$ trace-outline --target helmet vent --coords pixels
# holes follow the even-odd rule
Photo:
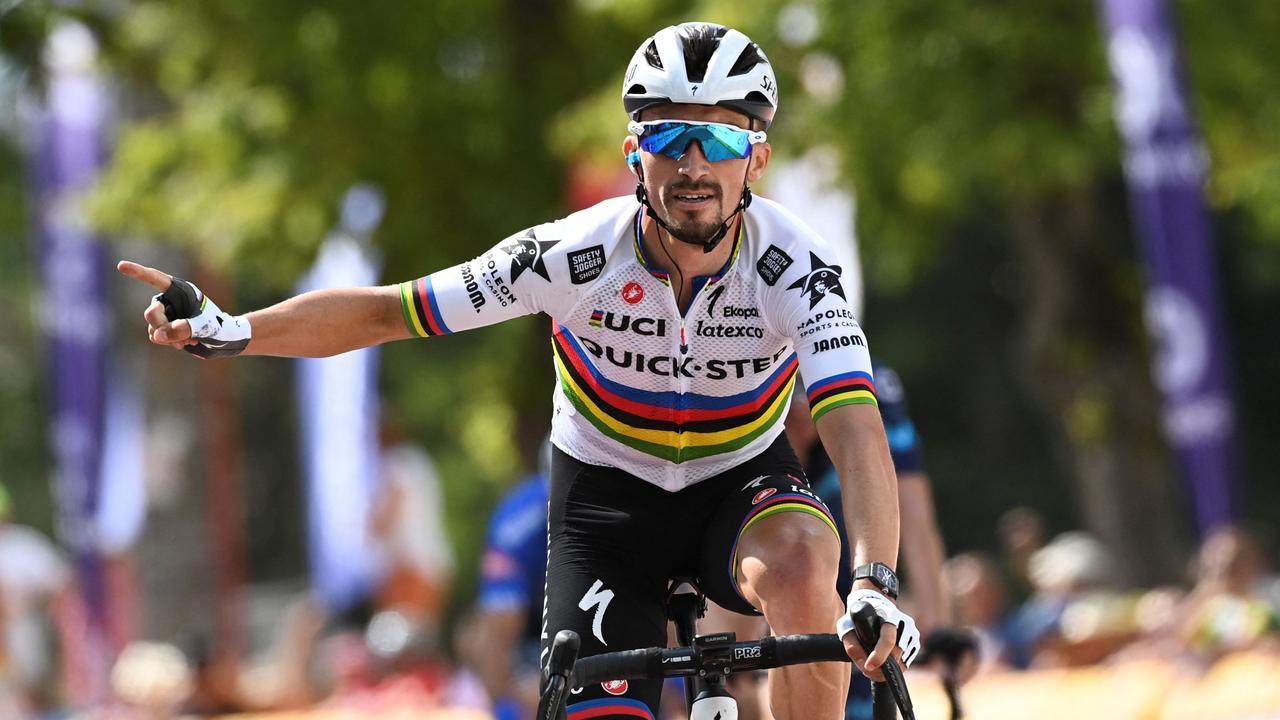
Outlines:
[[[744,75],[748,73],[757,65],[764,61],[759,51],[758,45],[754,43],[750,43],[744,48],[727,75],[729,77]]]
[[[688,23],[680,27],[687,78],[690,83],[703,83],[706,70],[711,58],[720,47],[721,39],[729,30],[724,26],[707,23]]]
[[[628,88],[625,94],[629,96],[632,95],[643,95],[647,94],[647,90],[644,85],[638,84],[634,84]]]
[[[754,102],[766,105],[773,105],[769,98],[759,91],[752,91],[745,96],[744,99],[749,102]]]
[[[649,65],[658,70],[663,70],[664,66],[656,46],[656,42],[651,40],[646,48],[644,55]]]

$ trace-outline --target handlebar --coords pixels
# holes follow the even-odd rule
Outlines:
[[[731,632],[716,636],[705,636],[697,639],[704,642],[700,647],[667,649],[653,648],[609,653],[583,658],[578,661],[573,671],[573,686],[579,687],[611,680],[680,677],[717,672],[724,674],[822,661],[849,661],[840,638],[832,634],[819,634],[766,637],[755,641],[735,642]]]
[[[563,701],[568,689],[616,680],[633,680],[712,675],[774,668],[815,662],[850,661],[840,638],[833,634],[811,634],[767,637],[739,643],[733,633],[720,633],[695,637],[692,647],[638,649],[608,653],[577,659],[579,639],[576,633],[563,629],[554,638],[547,666],[548,683],[538,709],[537,720],[555,720],[563,709]],[[882,667],[893,702],[879,704],[892,715],[895,703],[905,720],[914,720],[913,707],[901,669],[891,657]],[[870,652],[879,636],[880,617],[865,604],[853,617],[855,632],[864,649]]]

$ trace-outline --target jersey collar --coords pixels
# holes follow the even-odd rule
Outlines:
[[[648,272],[664,284],[670,286],[669,274],[650,262],[642,238],[642,225],[643,211],[637,211],[633,231],[633,246],[637,262]],[[745,236],[745,212],[740,219],[732,250],[730,256],[724,265],[712,275],[693,277],[695,293],[702,285],[717,282],[733,267],[743,247]]]

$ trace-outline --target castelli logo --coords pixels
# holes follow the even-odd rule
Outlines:
[[[603,690],[611,695],[618,696],[625,694],[628,689],[628,682],[625,680],[613,680],[602,683],[601,686]]]
[[[626,303],[634,305],[642,301],[644,297],[644,289],[639,283],[633,282],[629,282],[622,288],[621,297]]]
[[[752,500],[752,505],[758,504],[778,492],[776,488],[765,488],[757,493]]]

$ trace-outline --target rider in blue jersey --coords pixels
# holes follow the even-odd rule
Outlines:
[[[503,497],[491,515],[481,564],[477,602],[477,618],[484,651],[472,661],[493,702],[497,720],[517,720],[531,715],[536,701],[540,620],[545,579],[547,544],[546,528],[549,476],[546,467],[523,480]]]

